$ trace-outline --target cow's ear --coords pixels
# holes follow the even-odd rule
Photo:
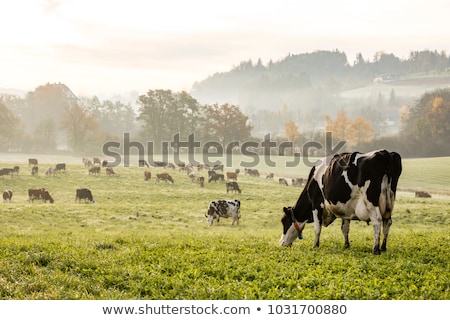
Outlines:
[[[286,207],[283,207],[283,212],[287,214],[288,214],[288,210],[290,210]]]

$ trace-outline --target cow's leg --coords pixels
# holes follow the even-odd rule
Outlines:
[[[349,248],[350,247],[349,238],[350,224],[350,220],[346,219],[342,219],[342,223],[341,228],[344,238],[344,246],[345,248]]]
[[[392,224],[392,219],[390,218],[386,219],[383,219],[383,234],[384,236],[383,241],[381,247],[381,251],[386,251],[387,247],[387,240],[390,228],[390,227]]]
[[[373,224],[374,235],[373,254],[378,255],[380,254],[380,250],[379,245],[380,241],[381,227],[382,217],[380,212],[379,207],[375,207],[374,214],[372,214],[371,221]]]
[[[319,211],[316,209],[315,209],[311,212],[313,213],[314,225],[315,238],[313,247],[319,247],[320,242],[321,226],[322,228],[321,222],[319,219]]]

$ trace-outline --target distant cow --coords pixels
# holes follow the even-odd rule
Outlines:
[[[34,202],[34,200],[39,199],[43,201],[45,203],[48,201],[53,204],[54,202],[53,198],[51,196],[47,190],[44,189],[46,188],[41,188],[37,189],[29,189],[28,192],[29,198],[29,202]]]
[[[273,173],[269,173],[266,177],[266,179],[274,179],[274,174]]]
[[[142,159],[138,160],[138,163],[139,167],[149,167],[149,165],[147,161],[145,160],[140,160]]]
[[[279,178],[279,184],[282,185],[288,186],[288,183],[286,179],[284,178]]]
[[[168,182],[168,181],[172,183],[174,183],[174,181],[172,177],[167,173],[160,173],[162,174],[157,174],[156,182],[159,182],[160,180]]]
[[[260,175],[259,171],[256,169],[251,169],[245,168],[245,174],[247,174],[251,176],[259,177]]]
[[[90,168],[89,169],[88,171],[89,173],[90,174],[96,175],[100,173],[100,167],[98,166],[94,166]]]
[[[237,181],[237,173],[235,172],[226,172],[227,178],[227,179]]]
[[[157,167],[163,167],[163,168],[167,167],[168,163],[167,165],[167,162],[161,161],[154,161],[154,166]]]
[[[189,171],[188,174],[188,176],[192,183],[194,180],[196,175],[195,171]]]
[[[8,175],[12,177],[13,175],[13,171],[14,173],[13,169],[9,168],[3,168],[1,169],[0,170],[0,176],[4,176]]]
[[[292,181],[292,186],[302,186],[304,182],[304,179],[302,178],[293,178]]]
[[[38,160],[33,158],[29,158],[28,161],[30,167],[30,165],[37,166],[38,164]]]
[[[93,159],[93,164],[96,165],[101,165],[101,160],[99,158],[95,157]]]
[[[14,166],[13,169],[13,173],[16,173],[17,176],[19,173],[20,167],[18,166]]]
[[[428,192],[422,191],[416,191],[415,193],[415,197],[420,198],[431,198],[431,196]]]
[[[65,171],[66,169],[66,164],[64,163],[58,163],[57,165],[56,163],[55,169],[57,172],[61,171]]]
[[[207,213],[205,216],[208,220],[208,224],[210,227],[213,223],[214,219],[216,219],[218,224],[221,217],[225,218],[232,217],[232,225],[239,224],[240,214],[240,200],[215,200],[210,202]]]
[[[240,195],[241,192],[241,188],[240,190],[238,183],[234,181],[230,182],[227,182],[226,185],[227,194],[230,191],[234,191],[236,193],[237,191]]]
[[[107,176],[111,176],[115,174],[115,173],[112,167],[108,167],[105,169],[106,173]]]
[[[35,176],[36,175],[38,174],[38,166],[33,166],[35,167],[32,167],[31,175]]]
[[[75,203],[76,201],[80,202],[82,200],[86,201],[85,202],[85,203],[89,201],[90,202],[95,203],[95,201],[90,190],[85,188],[81,188],[76,190],[76,194]]]
[[[218,180],[223,181],[224,181],[224,175],[222,174],[214,174],[208,179],[208,183],[210,183],[212,181],[217,182]]]
[[[12,199],[13,194],[12,190],[8,189],[7,189],[5,190],[4,190],[3,194],[3,198],[4,202],[11,202],[11,197]]]
[[[200,187],[204,187],[204,183],[205,179],[202,175],[201,177],[198,177],[197,181]]]
[[[146,181],[151,179],[151,172],[149,171],[144,171],[144,180]]]
[[[215,165],[213,166],[213,170],[219,171],[223,171],[224,169],[224,165],[222,164],[218,164],[220,165]]]
[[[49,167],[45,173],[46,176],[53,175],[53,176],[56,175],[56,169],[53,167]]]

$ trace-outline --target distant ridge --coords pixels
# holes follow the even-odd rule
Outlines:
[[[0,87],[0,94],[5,94],[19,96],[23,97],[29,92],[24,90],[13,88],[4,88]]]

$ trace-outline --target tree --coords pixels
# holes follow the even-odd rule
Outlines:
[[[202,109],[199,103],[186,92],[175,93],[170,90],[149,90],[146,95],[142,95],[137,99],[140,105],[139,112],[137,119],[143,122],[142,129],[143,127],[142,135],[155,141],[157,146],[163,141],[171,141],[174,135],[178,133],[183,136],[193,133],[199,128],[202,117]]]
[[[216,140],[221,143],[224,148],[229,143],[235,141],[240,141],[248,139],[251,135],[252,126],[248,124],[248,117],[240,111],[239,107],[234,105],[226,104],[221,105],[215,104],[206,107],[206,123],[204,128],[209,137]]]
[[[55,151],[57,146],[56,137],[57,128],[53,119],[47,119],[39,122],[39,123],[34,133],[32,140],[33,145],[32,146],[32,151],[37,152],[48,152]]]
[[[449,155],[450,145],[448,138],[450,135],[450,89],[445,89],[438,89],[432,92],[426,93],[422,96],[414,108],[411,109],[405,125],[401,133],[403,136],[408,138],[411,144],[415,144],[414,151],[422,155]]]
[[[97,96],[90,98],[80,99],[79,104],[81,106],[88,112],[94,116],[98,121],[102,131],[110,135],[122,136],[124,132],[129,132],[134,131],[136,114],[130,105],[126,105],[119,101],[114,102],[109,100],[100,101]]]
[[[17,143],[18,145],[17,136],[18,131],[17,129],[20,122],[18,118],[13,114],[9,108],[8,109],[0,97],[0,149],[7,150],[11,148],[18,149]]]
[[[26,97],[26,107],[24,111],[22,119],[27,129],[31,132],[35,130],[38,123],[43,120],[53,119],[57,124],[61,120],[66,109],[67,108],[77,103],[77,98],[67,86],[61,83],[56,83],[52,84],[48,83],[45,85],[37,87],[34,91],[28,93]]]
[[[326,123],[326,131],[332,131],[334,139],[346,140],[349,146],[357,146],[364,142],[371,141],[375,136],[375,132],[371,123],[360,116],[357,117],[353,120],[347,117],[345,111],[341,110],[338,113],[335,120],[332,120],[329,115],[325,115]]]
[[[94,116],[78,105],[74,105],[66,109],[62,119],[60,128],[66,132],[68,146],[75,152],[82,152],[86,150],[89,144],[101,140],[100,134],[99,125]]]

